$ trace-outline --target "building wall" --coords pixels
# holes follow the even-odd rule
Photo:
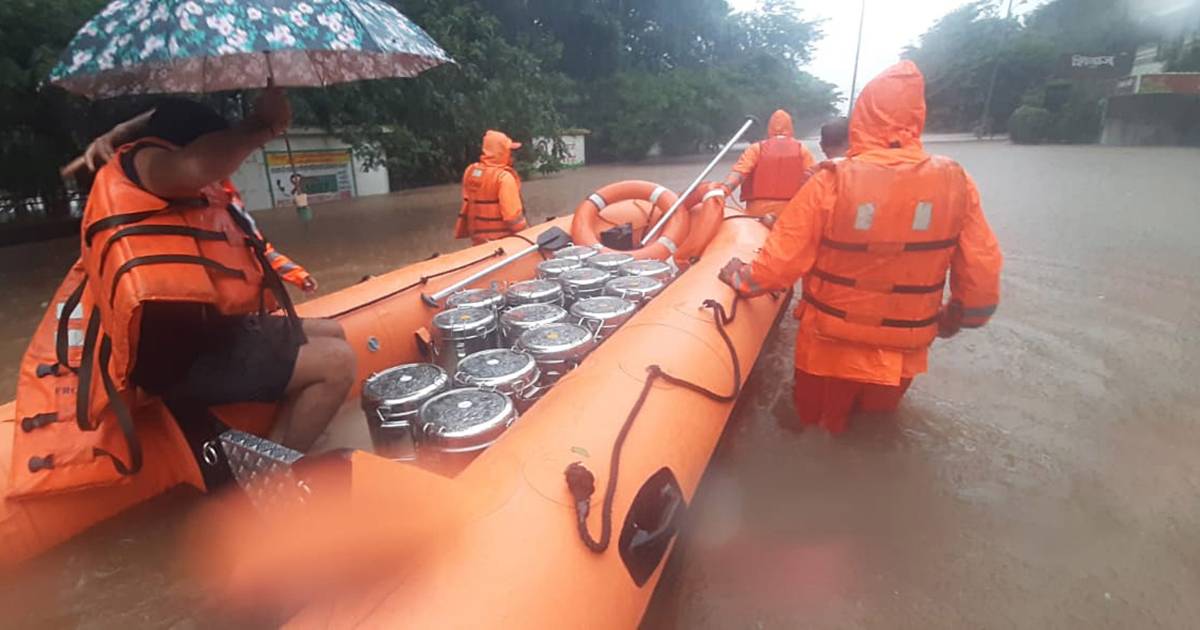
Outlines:
[[[351,146],[318,130],[297,129],[289,133],[293,157],[299,171],[307,177],[314,175],[324,181],[308,181],[305,186],[317,185],[321,191],[325,185],[338,187],[336,192],[314,194],[310,189],[310,203],[317,204],[327,199],[383,194],[390,191],[387,168],[381,167],[366,171],[358,156],[351,154],[344,167],[335,164],[340,154],[349,151]],[[291,204],[291,186],[288,175],[291,169],[287,166],[286,145],[283,138],[277,138],[249,156],[232,178],[249,209],[256,210]]]
[[[1100,144],[1130,146],[1135,145],[1200,146],[1200,95],[1182,94],[1133,94],[1108,98]]]

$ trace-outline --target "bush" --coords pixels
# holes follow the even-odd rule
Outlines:
[[[1101,121],[1101,109],[1098,101],[1079,98],[1074,98],[1066,103],[1059,112],[1055,115],[1048,133],[1049,139],[1055,142],[1071,144],[1084,144],[1096,142],[1100,133]]]
[[[1049,135],[1054,116],[1045,108],[1023,105],[1014,111],[1008,122],[1008,129],[1011,141],[1018,144],[1038,144],[1045,141]]]

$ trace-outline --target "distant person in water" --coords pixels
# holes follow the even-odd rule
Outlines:
[[[814,164],[813,157],[800,141],[795,139],[792,118],[785,110],[777,110],[770,116],[766,137],[761,141],[754,143],[743,152],[723,182],[727,197],[740,186],[742,199],[746,204],[746,214],[761,217],[779,212],[807,180],[809,170]]]
[[[513,152],[523,146],[500,131],[488,130],[483,137],[480,159],[465,169],[462,180],[462,203],[455,227],[455,238],[470,238],[475,245],[506,237],[528,228],[521,192],[521,180],[513,166]]]
[[[820,147],[826,159],[836,159],[844,157],[849,149],[849,120],[845,117],[841,117],[822,125],[820,133]]]

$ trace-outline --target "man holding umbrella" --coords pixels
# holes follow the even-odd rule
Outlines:
[[[279,402],[272,439],[300,451],[312,446],[350,389],[355,375],[355,357],[338,323],[299,320],[280,275],[315,290],[310,277],[267,244],[228,178],[251,153],[281,133],[286,144],[292,109],[280,87],[323,86],[352,81],[409,77],[452,60],[421,28],[384,0],[295,4],[271,2],[112,2],[80,29],[50,74],[49,83],[95,100],[138,94],[199,93],[266,88],[247,118],[234,126],[195,101],[172,99],[119,129],[126,143],[114,150],[107,137],[89,152],[91,167],[100,162],[81,225],[81,255],[64,280],[23,361],[16,402],[30,420],[14,441],[14,451],[36,454],[10,475],[28,495],[116,483],[144,467],[138,423],[153,421],[165,403],[196,450],[206,479],[221,467],[209,406],[231,402]]]

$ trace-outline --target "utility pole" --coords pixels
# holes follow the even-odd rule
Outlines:
[[[992,101],[1002,54],[1008,37],[1009,27],[1013,11],[1014,0],[1008,0],[1007,9],[1000,44],[997,50],[983,109],[976,133],[977,137],[982,138],[985,132],[991,133],[991,126],[989,122]]]
[[[852,113],[854,104],[861,47],[866,4],[866,0],[861,0],[860,19],[858,29],[855,59],[848,107],[847,112],[847,118]]]

